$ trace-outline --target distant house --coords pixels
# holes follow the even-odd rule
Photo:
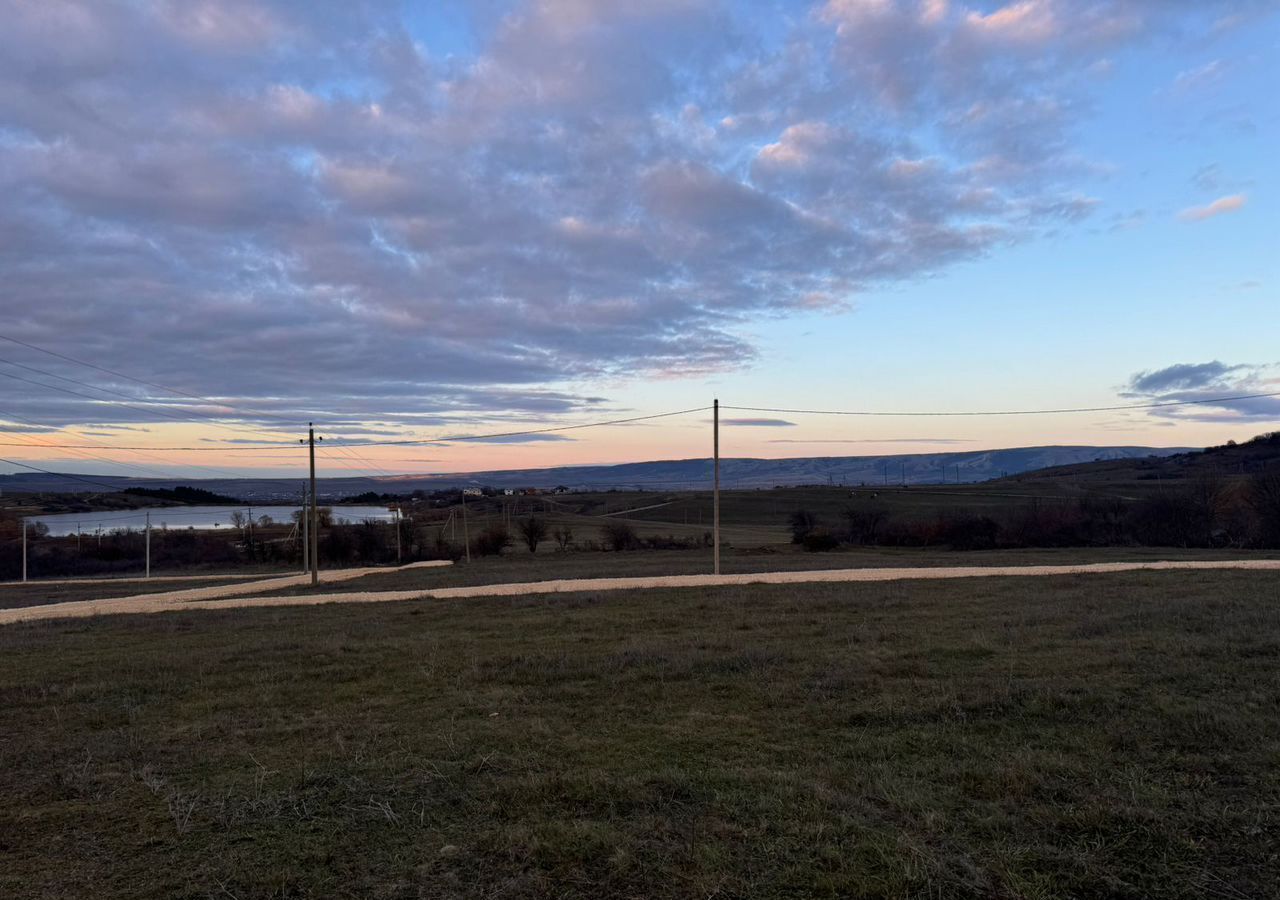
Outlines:
[[[465,496],[483,496],[483,490],[478,487],[466,487],[462,489],[462,494]]]
[[[513,496],[516,492],[512,489],[508,488],[503,490],[503,496]]]

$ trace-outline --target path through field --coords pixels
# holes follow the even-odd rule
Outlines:
[[[1247,570],[1280,571],[1280,560],[1234,560],[1226,561],[1177,561],[1065,565],[872,568],[713,575],[572,579],[445,588],[390,591],[372,591],[263,597],[245,596],[304,583],[306,575],[250,583],[120,598],[55,604],[0,610],[0,625],[26,621],[85,617],[103,614],[148,613],[181,610],[377,602],[419,599],[440,599],[682,587],[707,587],[758,584],[787,584],[913,580],[940,580],[982,577],[1012,577],[1102,574],[1146,570]],[[340,570],[321,574],[325,581],[340,581],[396,569],[377,568]],[[449,565],[445,562],[415,563],[403,568]]]

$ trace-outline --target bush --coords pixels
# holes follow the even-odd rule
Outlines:
[[[961,514],[950,519],[944,526],[943,539],[952,549],[965,551],[991,549],[995,547],[1000,528],[996,521],[987,516]]]
[[[877,543],[881,528],[888,522],[888,510],[881,506],[849,506],[844,513],[847,529],[847,537],[850,543],[861,545],[873,545]]]
[[[792,513],[788,521],[792,536],[791,541],[795,544],[802,544],[807,536],[817,527],[816,517],[806,510],[800,509]]]
[[[490,556],[501,555],[504,549],[512,544],[511,536],[503,524],[493,524],[488,526],[477,535],[472,544],[472,552],[479,556]]]
[[[640,542],[635,531],[629,524],[622,522],[610,522],[601,528],[601,537],[605,548],[614,551],[621,551],[639,548]]]
[[[840,545],[837,537],[824,529],[814,528],[805,535],[802,542],[804,549],[808,552],[826,552],[834,550]]]

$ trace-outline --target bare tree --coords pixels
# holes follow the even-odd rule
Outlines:
[[[561,525],[554,530],[553,536],[560,551],[566,551],[573,540],[573,530],[567,525]]]
[[[1246,497],[1249,506],[1257,520],[1257,533],[1259,541],[1266,546],[1280,546],[1280,474],[1257,474],[1251,479]]]
[[[545,521],[532,515],[518,523],[518,529],[523,540],[528,547],[531,553],[535,553],[539,544],[547,537],[547,527]]]

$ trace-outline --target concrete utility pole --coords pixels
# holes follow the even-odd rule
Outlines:
[[[27,521],[24,516],[21,520],[22,542],[22,581],[25,583],[28,579],[27,554]]]
[[[150,550],[151,544],[151,528],[149,510],[145,515],[145,577],[150,579],[151,559],[151,554]]]
[[[396,536],[397,564],[401,564],[401,546],[400,523],[400,509],[397,507],[393,510],[395,514],[393,520]]]
[[[720,462],[719,439],[719,403],[718,398],[713,400],[713,479],[714,483],[713,498],[713,558],[715,575],[720,575]]]

